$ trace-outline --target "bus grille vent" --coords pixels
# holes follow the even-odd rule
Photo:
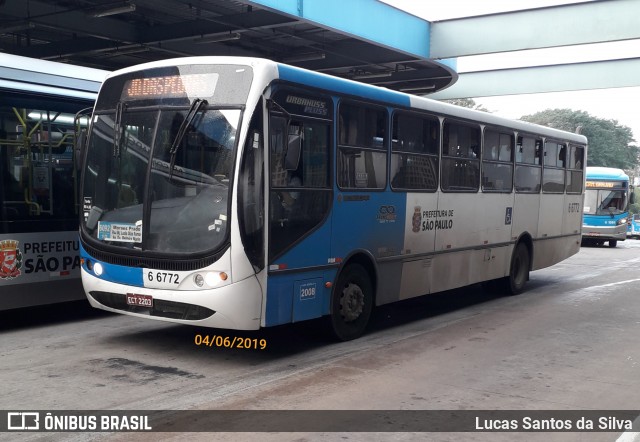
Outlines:
[[[201,320],[209,317],[216,313],[215,311],[201,306],[191,304],[155,299],[153,301],[153,308],[133,306],[127,304],[125,295],[114,293],[98,291],[93,291],[88,293],[99,303],[107,307],[119,310],[152,316],[175,319],[186,320]]]
[[[168,259],[128,256],[98,250],[88,245],[83,241],[82,245],[89,255],[97,260],[111,264],[130,267],[147,268],[172,271],[194,271],[208,266],[220,259],[225,250],[220,251],[214,255],[193,259]]]

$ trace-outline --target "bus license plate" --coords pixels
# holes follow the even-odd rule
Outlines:
[[[149,307],[149,308],[153,307],[153,300],[152,296],[148,295],[137,294],[127,293],[126,296],[127,304],[132,306],[145,307]]]

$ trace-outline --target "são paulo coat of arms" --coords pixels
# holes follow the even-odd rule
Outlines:
[[[2,240],[0,243],[0,259],[1,263],[0,270],[0,279],[12,279],[21,275],[22,259],[22,254],[19,248],[18,249],[19,242],[15,240]]]

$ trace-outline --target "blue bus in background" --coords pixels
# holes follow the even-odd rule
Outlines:
[[[640,239],[640,214],[629,215],[629,220],[627,226],[627,235],[626,233],[627,238],[631,238]]]
[[[88,126],[89,116],[75,118],[79,111],[93,106],[101,83],[107,75],[107,71],[0,53],[0,305],[0,311],[78,300],[84,296],[80,280],[78,234],[79,211],[78,200],[78,175],[74,166],[76,152],[73,147],[77,131]]]
[[[615,168],[597,167],[587,167],[584,206],[582,240],[582,244],[603,245],[607,240],[609,247],[616,247],[618,241],[625,241],[627,234],[627,222],[629,218],[629,204],[633,202],[633,195],[630,191],[629,176],[625,174],[623,170]]]

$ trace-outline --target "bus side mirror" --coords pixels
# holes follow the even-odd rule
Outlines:
[[[87,138],[87,129],[83,127],[78,133],[75,139],[74,144],[74,158],[76,170],[80,171],[82,167],[82,160],[84,151],[86,146]]]
[[[83,156],[87,141],[88,133],[88,126],[90,122],[90,116],[93,109],[92,107],[88,107],[77,112],[74,117],[74,144],[73,149],[75,171],[81,171]],[[82,120],[86,119],[85,127],[83,127]]]
[[[635,193],[632,191],[631,190],[630,197],[630,204],[635,204]]]
[[[301,151],[302,139],[300,135],[294,134],[296,135],[289,135],[288,145],[286,155],[284,159],[284,169],[289,171],[297,169],[299,164],[300,155]]]

